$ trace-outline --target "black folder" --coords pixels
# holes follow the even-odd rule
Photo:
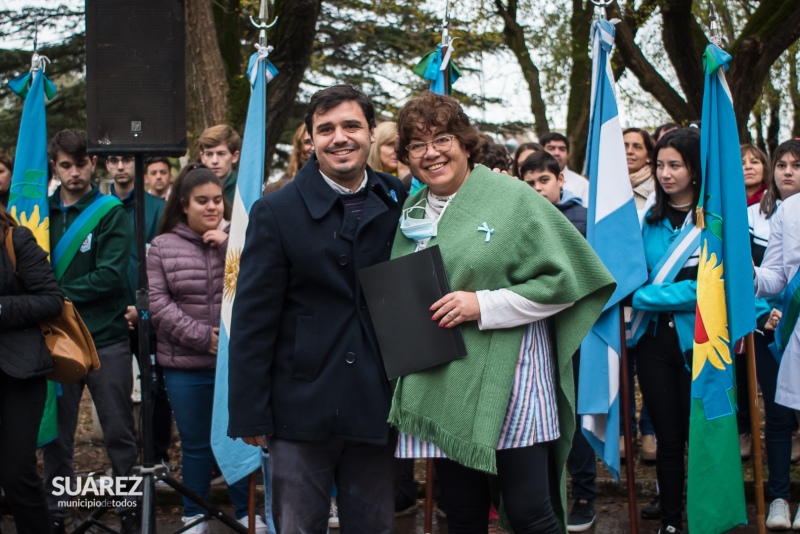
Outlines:
[[[360,270],[358,274],[377,336],[388,378],[392,379],[465,357],[467,353],[460,327],[450,328],[440,328],[437,321],[432,321],[431,305],[451,291],[438,245],[424,250]]]

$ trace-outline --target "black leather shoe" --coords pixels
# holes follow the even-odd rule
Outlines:
[[[126,511],[120,517],[121,527],[120,534],[141,534],[141,517],[138,511]]]
[[[650,505],[645,507],[641,509],[641,518],[648,520],[655,520],[660,518],[660,499],[657,497],[651,501]]]

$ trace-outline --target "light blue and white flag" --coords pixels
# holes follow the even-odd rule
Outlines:
[[[633,194],[628,173],[622,133],[614,91],[614,80],[609,59],[613,45],[615,29],[609,21],[602,19],[593,23],[591,31],[593,56],[590,123],[587,147],[587,173],[590,184],[590,198],[587,217],[587,240],[616,280],[617,286],[603,313],[582,343],[578,390],[577,411],[582,417],[582,431],[617,481],[619,476],[620,462],[619,456],[620,394],[619,381],[622,340],[620,325],[620,301],[646,281],[647,273],[642,238]]]
[[[217,359],[211,443],[215,456],[228,484],[235,483],[261,467],[261,449],[247,445],[241,440],[233,441],[227,434],[229,416],[228,407],[229,331],[239,269],[239,264],[249,218],[249,210],[262,193],[265,160],[266,120],[266,85],[278,73],[267,57],[272,48],[256,45],[259,51],[251,56],[248,69],[248,76],[252,88],[242,148],[227,251],[221,321]]]

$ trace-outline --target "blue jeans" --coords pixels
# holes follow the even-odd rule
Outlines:
[[[768,482],[768,493],[771,499],[781,498],[789,500],[790,496],[790,471],[792,434],[797,429],[797,421],[793,410],[775,402],[779,364],[768,347],[774,339],[774,335],[771,331],[764,335],[753,333],[754,341],[757,379],[761,388],[765,412],[765,445],[769,475]],[[737,362],[746,358],[742,355],[737,357]],[[744,405],[748,405],[746,399]]]
[[[164,368],[164,377],[167,393],[182,443],[182,467],[183,483],[205,499],[209,499],[211,477],[215,461],[210,443],[215,375],[215,369],[200,369],[188,370]],[[228,495],[234,507],[237,520],[248,515],[248,478],[246,477],[236,483],[228,486]],[[184,497],[184,518],[206,513],[200,506]]]

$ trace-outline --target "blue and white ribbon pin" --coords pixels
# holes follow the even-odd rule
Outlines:
[[[478,227],[477,230],[478,232],[482,232],[481,231],[486,233],[485,242],[489,242],[491,237],[491,235],[494,231],[494,229],[489,227],[487,223],[488,222],[483,222],[482,226]]]

